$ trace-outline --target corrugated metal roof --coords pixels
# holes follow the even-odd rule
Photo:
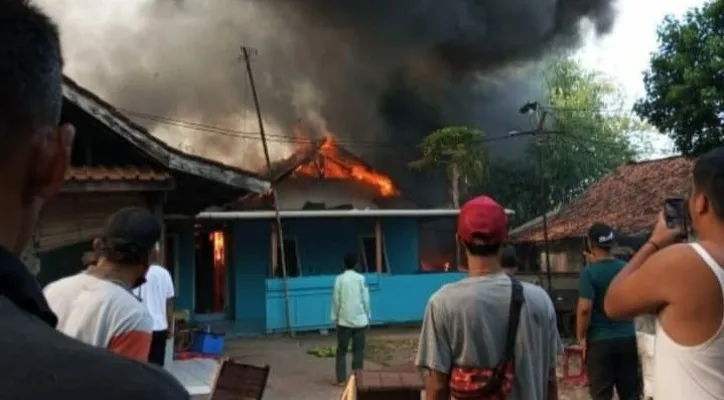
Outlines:
[[[119,167],[121,166],[105,167],[101,166],[97,167],[82,166],[80,167],[74,167],[70,168],[66,177],[66,181],[84,182],[91,181],[142,181],[147,182],[151,181],[160,182],[171,180],[172,178],[170,174],[164,171],[158,171],[147,167],[129,166]]]

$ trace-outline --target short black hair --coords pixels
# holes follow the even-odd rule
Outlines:
[[[63,62],[58,30],[54,22],[39,9],[27,0],[0,0],[0,142],[2,150],[10,152],[14,149],[10,147],[22,141],[32,129],[45,125],[58,125],[62,104],[62,70]]]
[[[710,202],[714,212],[717,217],[724,219],[724,147],[718,147],[700,156],[694,165],[693,172],[693,177],[695,189],[704,193]]]
[[[151,253],[155,248],[156,243],[160,239],[162,227],[159,221],[149,210],[139,207],[128,207],[120,210],[109,217],[104,226],[101,241],[102,246],[100,250],[105,258],[112,262],[125,265],[147,264]]]
[[[357,266],[358,262],[358,255],[355,253],[347,253],[344,257],[344,266],[346,270],[353,269]]]
[[[504,248],[502,253],[501,260],[501,266],[505,268],[513,268],[517,267],[518,260],[515,247],[509,245]]]
[[[463,246],[467,249],[470,254],[475,256],[488,257],[497,255],[502,247],[502,243],[484,243],[486,244],[474,243],[462,242]]]

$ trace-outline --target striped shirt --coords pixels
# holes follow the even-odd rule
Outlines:
[[[144,361],[148,360],[153,322],[151,316],[141,302],[129,291],[121,285],[83,272],[57,281],[46,286],[44,293],[51,308],[58,318],[57,329],[69,336],[91,345],[106,348],[118,354],[131,358]]]

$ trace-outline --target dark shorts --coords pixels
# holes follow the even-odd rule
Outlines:
[[[620,338],[595,341],[588,343],[586,365],[589,381],[589,392],[592,400],[611,400],[613,397],[614,387],[620,400],[639,400],[642,394],[643,384],[641,367],[638,353],[636,337]]]
[[[164,365],[166,349],[167,337],[168,333],[167,329],[162,331],[153,331],[149,354],[149,362],[160,366]]]

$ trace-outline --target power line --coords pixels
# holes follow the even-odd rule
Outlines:
[[[119,109],[130,116],[193,130],[236,138],[254,140],[261,140],[257,132],[237,130],[211,125],[181,120],[124,109]],[[394,149],[404,146],[418,146],[420,142],[383,141],[379,140],[374,141],[354,140],[339,138],[335,138],[336,142],[342,145],[346,144],[357,147],[381,148],[386,147],[390,147]],[[267,140],[280,143],[295,144],[306,144],[312,142],[310,139],[289,137],[283,134],[267,134]],[[481,144],[493,143],[508,140],[515,138],[508,135],[502,135],[493,137],[486,137],[480,140]],[[597,143],[609,146],[612,142],[576,135],[579,139],[586,140],[592,143]],[[562,133],[560,136],[571,138],[574,134]]]

